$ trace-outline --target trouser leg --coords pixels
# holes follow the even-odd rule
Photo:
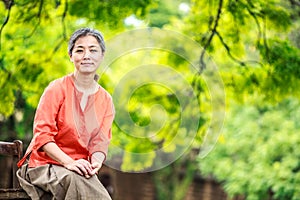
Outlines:
[[[29,168],[22,166],[22,168],[18,171],[18,175],[21,185],[23,188],[33,200],[40,200],[44,199],[47,200],[51,199],[60,200],[101,200],[111,200],[110,196],[104,187],[101,183],[96,175],[88,179],[61,166],[53,165],[47,165],[34,168]]]
[[[17,176],[20,184],[21,186],[26,192],[30,197],[33,200],[48,200],[53,199],[53,195],[52,194],[47,192],[43,189],[37,186],[32,184],[31,181],[30,177],[28,173],[28,164],[24,164],[17,172]],[[44,174],[48,174],[43,172],[45,172],[45,170],[43,170],[39,173]]]
[[[61,188],[60,191],[56,191],[56,193],[58,193],[63,192],[64,194],[58,196],[65,196],[65,198],[63,199],[70,200],[76,199],[87,200],[93,199],[106,200],[111,200],[111,199],[108,193],[104,187],[101,183],[96,175],[95,175],[88,179],[76,173],[66,169],[66,168],[59,166],[53,165],[52,168],[54,175],[55,173],[59,180],[59,187]]]

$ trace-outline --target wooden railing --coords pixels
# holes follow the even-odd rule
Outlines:
[[[23,145],[22,141],[18,140],[16,140],[12,142],[8,142],[0,141],[0,155],[4,156],[5,157],[11,157],[12,159],[11,168],[11,174],[12,183],[9,187],[1,188],[0,189],[0,198],[1,200],[8,199],[30,199],[26,192],[21,188],[17,178],[16,176],[17,166],[17,162],[19,161],[23,154]],[[2,174],[5,171],[3,170]]]

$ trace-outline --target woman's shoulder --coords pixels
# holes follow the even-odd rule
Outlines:
[[[69,87],[72,87],[72,81],[69,75],[65,75],[65,76],[52,80],[45,89],[44,92],[44,93],[53,94],[62,94],[60,95],[64,96]]]
[[[66,75],[62,77],[55,79],[50,82],[48,86],[49,88],[58,89],[60,88],[61,89],[67,86],[67,85],[71,85],[72,83],[71,75],[67,74],[69,75]]]
[[[104,88],[99,84],[99,87],[98,94],[105,98],[109,99],[110,101],[112,98],[112,97],[110,93]]]

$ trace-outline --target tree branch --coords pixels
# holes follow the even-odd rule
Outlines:
[[[219,0],[219,4],[216,18],[214,22],[214,25],[211,31],[211,33],[206,43],[205,44],[201,53],[199,63],[200,61],[200,68],[198,73],[201,74],[204,69],[206,68],[206,63],[205,65],[204,59],[205,53],[207,49],[211,43],[213,38],[217,31],[216,28],[217,30],[218,25],[221,15],[223,4],[223,0]]]
[[[267,31],[267,24],[265,19],[264,19],[263,34],[263,38],[265,50],[265,55],[268,61],[270,60],[269,51],[269,49],[267,39],[267,33],[266,35]]]
[[[13,2],[13,0],[1,0],[4,2],[6,10],[7,9],[8,9],[12,6]]]
[[[300,7],[300,1],[294,0],[290,0],[291,5],[295,5]]]
[[[29,38],[34,34],[40,24],[41,20],[41,16],[43,8],[44,0],[40,0],[39,10],[37,15],[38,21],[35,25],[33,29],[30,34],[24,37],[24,39]]]
[[[217,30],[215,34],[218,36],[218,37],[220,40],[222,44],[225,48],[227,52],[227,53],[232,60],[236,62],[242,66],[246,66],[247,63],[254,63],[262,65],[263,64],[259,62],[254,60],[242,61],[238,59],[232,55],[230,47],[226,44],[223,38]]]
[[[62,20],[63,32],[63,38],[66,39],[67,38],[66,29],[65,20],[68,10],[68,0],[66,0],[65,3],[64,11],[62,16]]]
[[[63,36],[62,38],[54,48],[51,54],[46,60],[47,61],[51,60],[53,56],[59,49],[63,43],[67,38],[66,27],[65,23],[65,19],[67,15],[68,7],[68,1],[66,0],[64,5],[65,7],[64,6],[64,11],[61,17],[62,31],[62,36]]]
[[[262,40],[261,39],[262,33],[261,26],[258,19],[256,14],[249,8],[249,6],[244,4],[244,5],[246,8],[249,14],[251,15],[255,22],[258,29],[258,41]],[[251,2],[250,0],[247,0],[248,4],[249,4],[253,7],[254,7]]]
[[[1,40],[2,38],[2,32],[6,24],[8,23],[10,16],[11,9],[14,3],[14,1],[12,0],[10,1],[4,1],[5,4],[7,9],[8,9],[7,15],[0,29],[0,50],[1,52],[2,44]]]

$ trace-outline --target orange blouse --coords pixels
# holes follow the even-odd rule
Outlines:
[[[40,148],[47,143],[54,142],[68,155],[75,160],[80,159],[90,160],[91,155],[95,152],[103,152],[106,157],[111,137],[111,126],[115,115],[112,99],[108,92],[100,86],[97,92],[89,96],[85,109],[81,110],[80,103],[83,93],[77,90],[74,84],[74,76],[70,74],[54,81],[46,88],[41,98],[35,114],[33,130],[33,137],[29,146],[23,158],[19,161],[18,166],[21,167],[29,155],[29,167],[35,167],[47,164],[55,164],[60,165],[58,162],[52,159]]]

